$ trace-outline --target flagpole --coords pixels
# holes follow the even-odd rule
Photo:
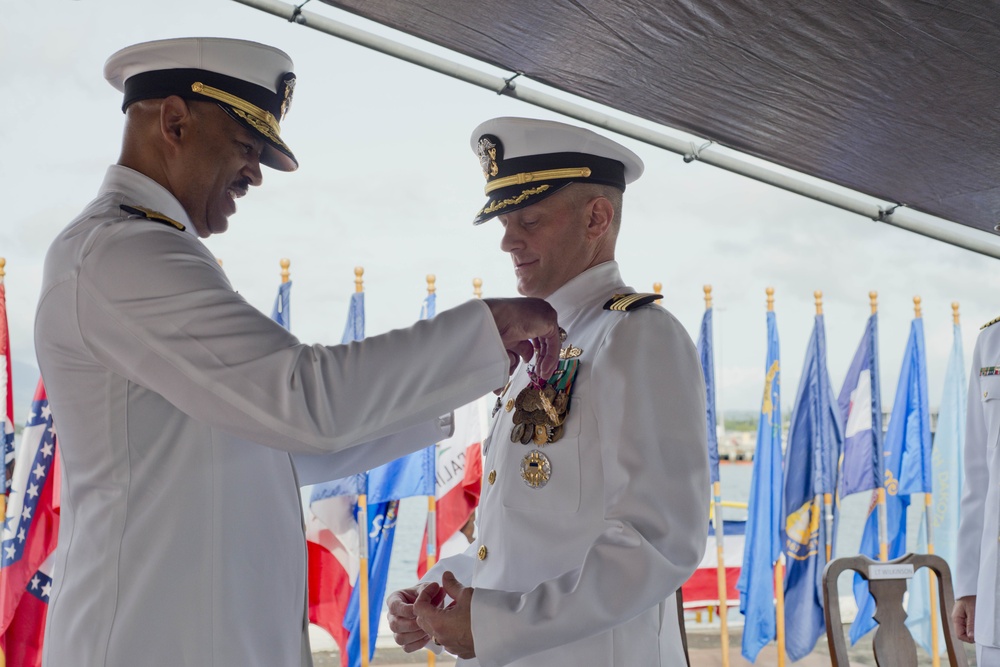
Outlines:
[[[436,480],[435,482],[435,493],[428,496],[427,534],[426,547],[427,570],[429,570],[436,564],[437,556],[437,533],[436,510]],[[427,292],[428,298],[436,292],[436,276],[433,274],[427,274],[426,278],[427,286]],[[427,648],[427,663],[428,667],[434,667],[436,664],[436,654]]]
[[[729,639],[727,614],[728,610],[727,597],[727,585],[724,558],[724,521],[722,517],[721,485],[719,481],[715,481],[712,485],[713,498],[710,509],[713,520],[717,555],[717,586],[719,601],[720,641],[722,652],[722,667],[729,667]],[[712,286],[706,284],[703,288],[706,311],[712,309]]]
[[[6,515],[7,492],[6,479],[6,450],[0,445],[0,466],[4,471],[4,487],[0,496],[0,518],[5,519]],[[0,287],[4,283],[6,259],[0,256]],[[7,376],[5,392],[11,392],[11,378]],[[0,650],[0,667],[4,667],[3,653]],[[3,435],[2,426],[0,426],[0,439]],[[6,411],[6,405],[2,405],[0,409]],[[0,316],[6,318],[6,313],[2,312]],[[3,417],[6,418],[6,412]]]
[[[782,550],[775,565],[774,576],[774,585],[776,601],[776,636],[778,667],[785,667],[785,625],[784,602],[784,551]],[[766,290],[767,298],[767,312],[774,312],[774,297],[775,289],[767,286]],[[778,424],[779,434],[781,430],[781,424]]]
[[[6,519],[6,503],[7,499],[6,480],[6,452],[4,447],[0,447],[0,452],[4,452],[0,456],[0,465],[4,470],[4,487],[0,496],[0,518]],[[4,283],[6,259],[0,256],[0,287]],[[4,651],[0,648],[0,667],[6,667],[6,660]],[[9,376],[6,381],[7,382],[6,391],[11,391],[11,379]],[[0,409],[6,410],[6,405],[2,405]],[[2,427],[0,427],[0,436],[2,436]],[[0,316],[6,317],[5,311]],[[6,419],[6,412],[4,414]]]
[[[360,529],[359,542],[359,583],[360,587],[359,602],[360,639],[359,644],[361,663],[362,667],[369,667],[369,640],[370,630],[369,607],[368,519],[367,496],[367,474],[365,488],[358,498],[359,524]],[[363,267],[359,266],[354,268],[356,293],[363,293]]]
[[[832,542],[834,515],[833,514],[833,497],[831,492],[823,492],[823,504],[825,509],[826,531],[826,562],[830,562],[832,555]],[[822,302],[822,291],[816,290],[814,293],[816,312],[817,316],[823,315]]]
[[[879,546],[879,560],[883,562],[888,562],[888,550],[887,535],[888,531],[887,522],[886,496],[885,487],[883,482],[884,474],[884,469],[879,471],[879,485],[876,490],[876,495],[878,518]],[[871,310],[871,315],[877,314],[877,301],[878,293],[870,290],[869,294]]]
[[[928,573],[930,602],[931,644],[932,667],[940,667],[939,643],[938,638],[938,617],[936,579],[933,570],[927,567]],[[929,491],[924,494],[925,504],[924,512],[927,537],[927,554],[934,554],[934,545],[932,524],[933,500],[933,493]],[[921,297],[915,295],[913,299],[915,312],[915,318],[922,318]],[[960,305],[956,302],[952,302],[953,323],[958,324],[959,320],[958,309]]]

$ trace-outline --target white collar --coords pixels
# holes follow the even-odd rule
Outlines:
[[[186,231],[198,239],[198,234],[184,208],[174,195],[161,185],[144,174],[127,167],[117,164],[109,166],[100,189],[101,194],[108,192],[123,193],[134,205],[153,210],[184,225]]]
[[[621,277],[618,262],[611,260],[590,268],[571,279],[545,299],[557,311],[560,321],[566,321],[577,311],[585,307],[591,307],[597,303],[603,304],[615,293],[631,290],[624,283]]]

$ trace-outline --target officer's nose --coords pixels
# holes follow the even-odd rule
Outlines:
[[[509,224],[503,221],[500,221],[504,228],[504,232],[500,244],[501,250],[508,253],[513,252],[523,247],[523,241],[519,233],[519,226],[513,223]]]

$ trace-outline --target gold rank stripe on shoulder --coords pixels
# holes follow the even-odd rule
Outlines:
[[[651,293],[635,293],[631,294],[616,294],[602,306],[605,310],[620,311],[628,311],[636,309],[663,298],[661,294]]]
[[[163,214],[151,209],[148,209],[143,207],[121,204],[119,209],[129,214],[153,221],[169,225],[181,231],[185,231],[185,225],[168,217]]]
[[[998,322],[1000,322],[1000,317],[997,317],[983,325],[980,329],[981,330],[982,330]]]

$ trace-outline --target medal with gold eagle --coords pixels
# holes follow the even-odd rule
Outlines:
[[[514,400],[513,428],[511,432],[511,442],[525,445],[533,444],[537,447],[544,447],[558,441],[563,435],[565,422],[569,414],[571,392],[583,349],[570,344],[561,349],[559,365],[551,377],[544,379],[537,376],[532,366],[528,368],[529,382]],[[521,477],[530,488],[541,488],[547,483],[552,473],[551,460],[541,451],[535,448],[523,458],[521,464]],[[564,343],[567,335],[561,330],[560,337]]]

